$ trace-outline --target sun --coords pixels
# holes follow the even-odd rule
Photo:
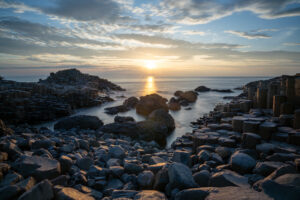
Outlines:
[[[154,61],[146,61],[145,63],[145,67],[150,70],[157,68],[156,67],[156,62]]]

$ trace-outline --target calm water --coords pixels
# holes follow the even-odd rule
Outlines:
[[[204,85],[210,88],[219,89],[233,89],[252,81],[265,79],[268,77],[194,77],[180,78],[176,77],[162,78],[156,78],[152,76],[148,76],[143,79],[111,79],[111,81],[118,84],[127,90],[124,92],[111,93],[111,95],[116,101],[97,107],[77,110],[74,115],[84,114],[98,116],[105,124],[113,122],[114,116],[108,115],[104,113],[104,108],[119,105],[124,101],[124,98],[120,98],[119,96],[124,95],[126,98],[132,96],[138,97],[146,94],[157,93],[168,99],[171,98],[176,90],[192,90],[201,85]],[[236,96],[242,91],[234,90],[234,93],[224,94],[223,93],[211,92],[203,93],[199,94],[196,102],[189,106],[193,109],[189,110],[182,109],[179,111],[170,111],[171,115],[174,117],[176,124],[176,128],[172,134],[168,137],[168,146],[178,137],[193,130],[190,126],[190,122],[194,121],[206,113],[212,110],[217,103],[225,102],[227,101],[222,99],[223,96]],[[137,122],[144,119],[142,116],[136,114],[134,109],[125,113],[120,113],[119,116],[133,116]],[[55,122],[50,122],[40,125],[42,126],[46,126],[52,129]]]

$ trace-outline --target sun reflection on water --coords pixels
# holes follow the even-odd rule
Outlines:
[[[157,89],[155,83],[154,77],[152,76],[148,76],[146,82],[144,90],[144,94],[142,95],[147,95],[151,94],[156,93]]]

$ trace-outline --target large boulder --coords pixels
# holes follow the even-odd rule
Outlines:
[[[264,193],[268,195],[271,198],[277,200],[298,200],[300,195],[300,187],[298,186],[289,185],[279,184],[274,181],[270,180],[267,180],[261,184],[261,187]]]
[[[169,185],[170,183],[172,188],[184,189],[193,188],[197,187],[197,185],[193,178],[191,170],[185,165],[180,163],[174,163],[170,165],[168,169],[169,181],[170,179]]]
[[[167,99],[164,98],[157,94],[152,94],[148,95],[140,97],[140,101],[136,104],[136,111],[137,113],[142,115],[147,116],[153,111],[159,109],[163,109],[167,111],[168,111],[168,105],[166,104],[167,100]]]
[[[176,200],[187,200],[185,199],[192,200],[204,200],[209,194],[209,192],[201,189],[202,188],[194,188],[190,189],[186,189],[181,191],[176,194],[175,199]]]
[[[50,200],[54,198],[54,194],[53,192],[52,185],[49,180],[44,180],[36,185],[26,192],[21,195],[18,199],[21,200],[26,200],[39,199]]]
[[[96,130],[103,126],[103,122],[97,117],[95,116],[81,115],[77,115],[79,116],[70,117],[61,120],[54,125],[54,129],[57,130],[61,129],[64,130],[68,130],[73,128],[84,129],[89,129]]]
[[[155,110],[149,115],[148,120],[150,120],[161,123],[167,127],[169,132],[173,131],[175,128],[175,122],[173,118],[166,110],[162,109],[157,109],[159,110]]]
[[[117,122],[113,123],[107,124],[103,126],[102,126],[100,130],[104,132],[116,134],[120,134],[128,136],[135,138],[137,138],[139,135],[138,128],[138,124],[134,122],[126,122],[118,123],[120,122]]]
[[[196,101],[197,99],[197,93],[193,91],[187,91],[182,93],[181,93],[179,97],[179,98],[188,102],[188,103],[192,103]]]
[[[19,173],[25,177],[32,176],[37,180],[52,179],[56,177],[61,173],[61,169],[60,164],[57,160],[50,159],[45,157],[35,156],[24,156],[19,159],[13,164],[13,168]]]
[[[167,200],[166,195],[162,193],[154,190],[144,190],[140,192],[135,196],[134,200]]]
[[[235,171],[242,174],[251,172],[252,170],[256,165],[256,160],[255,160],[250,156],[244,153],[236,152],[231,156],[230,161],[231,168]]]
[[[166,145],[166,138],[170,132],[169,131],[167,126],[159,122],[150,120],[146,120],[144,121],[138,122],[137,125],[138,129],[134,131],[139,133],[139,135],[140,139],[148,141],[152,141],[153,140],[157,142],[159,144],[163,146]]]
[[[237,187],[247,187],[249,186],[248,182],[248,178],[245,177],[240,175],[235,172],[228,170],[223,170],[225,171],[218,172],[213,175],[210,180],[209,185],[209,186],[218,187],[236,186]]]
[[[135,107],[139,101],[138,98],[134,97],[130,97],[123,102],[123,106],[125,106],[127,108],[135,108]]]
[[[207,92],[211,90],[212,89],[205,87],[207,86],[200,86],[196,88],[195,91],[198,92]]]

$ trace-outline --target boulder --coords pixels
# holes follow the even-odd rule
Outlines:
[[[205,199],[209,194],[209,192],[207,191],[202,190],[201,188],[194,188],[190,189],[186,189],[181,191],[176,194],[175,199],[176,200],[187,200],[185,199],[192,200],[205,200]]]
[[[153,111],[159,109],[163,109],[167,111],[168,111],[168,107],[166,103],[167,101],[168,100],[164,98],[157,94],[151,94],[149,95],[148,95],[140,97],[140,101],[137,103],[136,107],[136,111],[137,113],[142,115],[147,116]]]
[[[259,134],[262,138],[262,139],[266,140],[270,140],[272,138],[272,134],[276,132],[276,129],[277,125],[275,123],[271,122],[265,122],[261,124],[260,123],[259,130]]]
[[[172,188],[185,189],[197,187],[197,185],[194,180],[192,174],[191,170],[185,165],[180,163],[174,163],[170,165],[168,169],[168,174],[170,182],[170,184]]]
[[[257,145],[261,143],[261,137],[259,135],[252,133],[243,133],[242,138],[242,146],[245,148],[255,149]]]
[[[138,175],[137,180],[140,188],[143,189],[151,189],[154,181],[154,175],[151,171],[147,170],[144,171]]]
[[[89,169],[94,163],[93,159],[92,159],[89,157],[84,157],[79,159],[78,159],[76,163],[78,167],[82,170],[86,170],[85,171],[89,170]]]
[[[133,122],[128,122],[116,123],[117,122],[113,123],[107,124],[101,127],[100,130],[103,132],[116,134],[120,134],[128,136],[134,138],[138,138],[139,136],[138,127],[137,123]]]
[[[181,106],[178,100],[173,97],[169,100],[168,105],[169,109],[175,111],[177,111],[181,109]]]
[[[114,145],[116,146],[110,146],[108,152],[110,157],[112,158],[123,159],[126,155],[126,153],[124,149],[119,145]]]
[[[99,129],[102,125],[103,127],[103,122],[97,117],[96,116],[78,115],[79,116],[70,117],[61,120],[54,125],[54,129],[57,130],[68,130],[73,128],[84,129],[90,129],[94,130]]]
[[[166,186],[169,182],[168,168],[164,167],[162,169],[158,171],[155,177],[154,187],[153,187],[155,190],[164,191]]]
[[[285,185],[279,184],[274,181],[270,180],[267,180],[261,184],[261,187],[264,193],[268,195],[271,198],[277,200],[298,200],[300,195],[300,188],[299,186]]]
[[[114,122],[119,123],[134,122],[135,122],[134,118],[129,116],[117,116],[114,118]]]
[[[14,169],[25,177],[32,176],[39,181],[40,180],[48,179],[52,179],[56,177],[61,173],[61,169],[60,164],[58,161],[44,157],[36,156],[23,156],[23,157],[16,161],[13,166]]]
[[[59,187],[55,190],[57,190],[56,197],[57,200],[95,200],[95,198],[87,194],[85,194],[73,188],[69,187]]]
[[[196,88],[195,91],[198,92],[207,92],[211,90],[212,89],[205,87],[207,86],[200,86]]]
[[[300,174],[285,174],[281,176],[280,176],[273,180],[276,182],[276,183],[285,185],[289,185],[298,186],[300,187]]]
[[[191,153],[191,152],[184,150],[175,150],[173,154],[173,156],[172,161],[185,164],[186,165],[190,167],[192,163],[191,162],[191,157],[190,159]]]
[[[149,115],[148,120],[149,120],[153,121],[158,122],[166,126],[167,127],[169,132],[173,131],[175,128],[175,122],[173,118],[166,110],[162,109],[157,109],[159,110],[155,110]]]
[[[166,195],[162,193],[154,190],[144,190],[142,191],[137,194],[136,195],[134,199],[135,200],[167,200]]]
[[[192,103],[196,101],[197,99],[197,93],[193,91],[187,91],[185,92],[184,92],[179,95],[179,98],[188,102],[188,103]]]
[[[138,98],[134,97],[130,97],[123,102],[123,106],[125,106],[127,108],[135,108],[135,107],[138,103],[139,102]]]
[[[260,122],[256,121],[244,121],[243,124],[243,131],[244,133],[248,132],[255,133],[259,133],[259,128]]]
[[[231,156],[230,160],[230,164],[232,169],[237,172],[242,174],[249,173],[250,173],[255,166],[256,165],[256,161],[250,156],[244,153],[236,152]]]
[[[200,187],[207,187],[209,183],[210,178],[210,174],[209,171],[205,170],[200,170],[202,171],[197,172],[194,174],[193,175],[194,180],[199,186]]]
[[[271,174],[274,171],[280,167],[286,164],[283,163],[281,162],[263,161],[265,162],[258,162],[256,165],[255,169],[253,171],[254,173],[259,174],[263,176],[267,176]]]
[[[50,200],[54,198],[54,194],[52,189],[52,185],[47,179],[43,181],[34,186],[29,190],[21,195],[18,199],[19,200],[26,200],[39,199]]]
[[[249,179],[245,177],[240,175],[235,172],[228,170],[223,170],[225,171],[218,172],[212,175],[209,182],[209,186],[216,187],[226,187],[230,186],[245,187],[249,187],[248,180]]]

